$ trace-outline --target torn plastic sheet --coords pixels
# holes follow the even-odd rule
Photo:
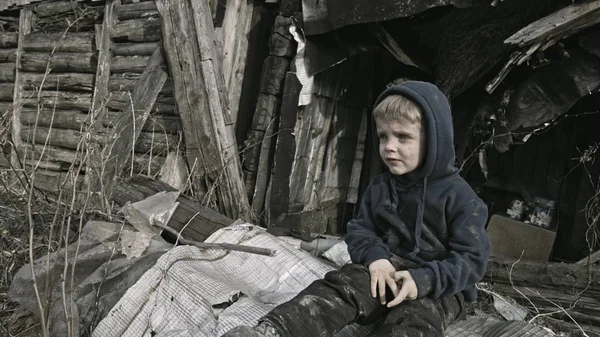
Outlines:
[[[185,336],[219,336],[234,327],[243,324],[251,325],[277,305],[289,300],[315,280],[323,277],[326,272],[335,269],[326,263],[269,234],[262,228],[250,225],[226,227],[214,233],[204,242],[223,242],[275,249],[277,253],[273,258],[239,252],[229,252],[221,250],[202,250],[196,247],[180,246],[163,255],[158,261],[121,299],[93,332],[92,337]],[[373,327],[352,326],[341,331],[337,336],[365,336]],[[244,294],[235,301],[231,297],[239,293]],[[224,309],[218,307],[233,301]]]
[[[162,191],[138,202],[132,203],[127,202],[119,212],[125,215],[128,222],[138,231],[150,234],[160,234],[161,229],[153,226],[155,223],[166,225],[179,204],[176,200],[179,196],[179,192],[175,191],[168,192]]]
[[[131,231],[132,227],[121,224],[96,221],[89,221],[82,229],[79,245],[74,243],[56,252],[50,254],[51,268],[47,268],[47,256],[43,256],[33,262],[40,297],[49,300],[46,318],[51,321],[50,336],[67,336],[67,325],[63,303],[63,293],[60,288],[64,273],[66,254],[68,260],[66,289],[71,292],[67,304],[72,316],[74,337],[80,336],[105,316],[108,312],[134,283],[155,264],[159,257],[173,246],[157,236],[151,237],[143,251],[138,257],[127,258],[121,252],[120,236],[125,229]],[[31,266],[29,264],[22,267],[15,276],[8,294],[12,300],[39,316],[39,309],[32,282]],[[49,293],[43,286],[49,277],[53,286]],[[76,259],[75,271],[71,285],[72,267]]]

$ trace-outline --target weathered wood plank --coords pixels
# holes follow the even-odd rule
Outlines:
[[[157,48],[151,57],[148,66],[140,78],[131,96],[131,100],[132,104],[127,108],[116,123],[114,129],[109,146],[109,161],[106,165],[103,178],[106,195],[109,199],[115,179],[119,176],[124,167],[123,158],[128,158],[133,148],[132,139],[137,139],[143,126],[148,118],[152,107],[156,99],[168,76],[166,70],[164,57],[162,52],[162,48]]]
[[[45,73],[48,65],[52,72],[64,72],[87,73],[95,73],[97,65],[97,57],[95,53],[71,53],[63,52],[51,54],[45,53],[28,53],[24,53],[21,60],[21,70],[25,71]]]
[[[260,86],[260,92],[269,94],[273,95],[277,95],[281,94],[282,90],[283,82],[284,78],[289,66],[290,62],[287,58],[274,56],[268,56],[264,63]]]
[[[122,75],[115,75],[111,76],[108,85],[109,90],[113,92],[126,91],[132,91],[137,80],[140,76],[133,74],[124,74]],[[173,95],[172,83],[168,78],[160,93],[161,96],[168,96],[172,97]]]
[[[138,19],[122,21],[113,26],[111,33],[111,38],[116,41],[146,42],[152,42],[159,41],[161,37],[160,21],[156,18],[149,18],[147,19]]]
[[[115,56],[112,60],[111,67],[111,71],[113,74],[124,73],[142,73],[147,66],[149,61],[149,57],[143,56],[132,56],[134,57],[126,56]]]
[[[346,202],[352,204],[357,204],[359,199],[359,193],[361,176],[364,157],[368,123],[367,119],[368,113],[366,109],[362,111],[362,115],[354,157],[347,191]]]
[[[25,90],[35,90],[39,89],[56,90],[59,88],[62,90],[74,91],[91,92],[94,88],[94,74],[76,73],[58,73],[60,74],[51,73],[46,75],[38,73],[33,73],[21,72],[20,76],[22,85]]]
[[[4,64],[0,64],[0,82],[15,83],[15,64],[6,63]]]
[[[108,108],[116,110],[123,110],[131,106],[132,98],[129,91],[121,91],[119,92],[111,92],[106,105]],[[168,108],[170,112],[175,110],[175,104],[174,99],[175,98],[171,97],[160,96],[156,98],[154,106],[153,111],[157,108]]]
[[[265,118],[269,119],[269,123],[266,123],[267,127],[262,137],[259,141],[256,147],[258,150],[258,164],[256,170],[257,174],[253,197],[252,198],[252,208],[255,214],[263,214],[265,204],[265,200],[269,181],[271,174],[271,166],[273,154],[273,146],[275,142],[273,136],[276,129],[277,118],[276,113],[279,109],[279,100],[276,96],[266,95],[275,98],[274,100],[270,100],[270,103],[265,110],[259,110],[258,106],[256,113],[261,114],[266,114]]]
[[[53,33],[35,32],[25,36],[24,42],[22,45],[24,52],[50,52],[54,50],[54,52],[65,52],[88,53],[95,52],[94,45],[94,33],[86,32],[74,32],[66,33],[63,38],[63,33]]]
[[[521,47],[538,43],[550,39],[557,40],[576,33],[585,28],[590,27],[600,22],[600,0],[591,1],[576,3],[563,8],[526,26],[505,40],[505,44],[517,45]]]
[[[185,229],[182,234],[188,239],[202,242],[218,229],[231,225],[233,223],[233,219],[205,207],[201,206],[188,197],[181,193],[177,200],[179,205],[170,219],[168,226],[173,228],[178,231]],[[161,191],[175,191],[175,189],[164,183],[146,178],[142,177],[135,177],[121,180],[115,186],[113,196],[113,200],[120,205],[124,205],[128,202],[135,202],[140,201]]]
[[[113,43],[111,50],[115,56],[150,56],[159,44],[158,42],[138,42],[136,43]]]
[[[223,60],[222,65],[223,73],[228,94],[229,107],[233,122],[236,123],[239,108],[242,86],[248,51],[248,35],[250,31],[254,6],[254,0],[233,0],[227,2],[224,18],[221,30],[223,34],[222,44],[223,50]]]
[[[185,0],[158,0],[157,4],[162,20],[163,41],[171,71],[171,75],[177,105],[182,121],[186,145],[188,165],[193,168],[193,181],[197,191],[201,192],[206,199],[218,205],[222,213],[234,218],[242,217],[251,220],[249,213],[249,205],[242,180],[231,118],[227,106],[227,100],[219,53],[216,43],[210,10],[206,2]]]
[[[298,108],[298,100],[302,87],[295,74],[289,71],[286,75],[280,113],[279,130],[277,134],[277,138],[275,154],[273,166],[273,173],[270,198],[268,202],[269,218],[268,224],[275,224],[280,222],[288,213],[290,194],[290,178],[296,147],[294,130],[296,123],[298,110],[303,108]]]
[[[20,11],[19,22],[18,44],[17,48],[14,74],[14,83],[13,102],[21,102],[23,95],[23,90],[21,84],[21,75],[20,73],[21,59],[23,52],[23,46],[25,42],[25,38],[30,33],[32,28],[33,14],[30,7],[26,6]],[[11,150],[11,163],[13,168],[21,168],[17,155],[15,146],[16,148],[22,143],[20,118],[21,106],[20,104],[15,104],[11,110],[12,114],[11,118],[12,126],[12,133],[11,135],[13,147]]]

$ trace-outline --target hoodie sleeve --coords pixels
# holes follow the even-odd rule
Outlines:
[[[385,229],[377,227],[373,214],[373,206],[382,198],[381,193],[374,193],[378,189],[376,183],[371,183],[367,188],[364,194],[359,211],[358,217],[350,221],[347,226],[347,235],[345,240],[348,246],[348,250],[353,263],[367,265],[376,260],[381,259],[388,259],[390,255],[389,247],[384,243],[381,237],[385,234]]]
[[[455,294],[478,282],[483,278],[490,253],[490,244],[484,227],[487,221],[487,206],[479,199],[461,208],[454,216],[448,226],[450,236],[449,243],[449,253],[447,259],[431,261],[423,264],[418,268],[409,270],[417,286],[419,298],[430,295],[435,298]]]

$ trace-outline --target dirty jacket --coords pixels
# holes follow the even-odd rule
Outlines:
[[[474,301],[476,297],[475,283],[481,280],[485,271],[490,249],[485,227],[487,220],[487,207],[459,174],[454,165],[453,127],[449,102],[436,86],[423,82],[410,81],[389,88],[380,95],[377,104],[389,94],[401,94],[409,97],[422,108],[422,126],[426,128],[427,152],[422,163],[411,181],[405,175],[395,176],[388,172],[374,177],[363,196],[358,217],[348,223],[348,233],[346,240],[353,263],[368,264],[379,259],[388,259],[393,254],[412,260],[418,267],[409,270],[417,285],[419,297],[430,296],[437,298],[463,292],[467,301]]]

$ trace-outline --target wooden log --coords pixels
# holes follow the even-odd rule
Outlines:
[[[58,91],[47,91],[43,90],[38,92],[32,91],[23,91],[23,106],[36,108],[40,105],[45,108],[50,108],[54,107],[58,109],[70,110],[73,109],[84,111],[89,111],[91,104],[92,93],[81,93]]]
[[[82,132],[76,130],[64,129],[53,129],[37,127],[35,135],[33,135],[33,129],[29,127],[23,126],[21,132],[21,139],[29,143],[33,143],[42,145],[45,144],[75,150],[79,147],[83,146]],[[134,152],[142,154],[149,153],[154,153],[160,155],[165,155],[176,147],[177,143],[176,138],[173,136],[161,133],[157,133],[141,132],[135,144]],[[104,134],[100,133],[92,136],[90,141],[103,145],[107,144],[106,133],[110,130],[105,130]],[[107,151],[108,154],[115,152]]]
[[[94,43],[94,33],[86,32],[76,32],[66,33],[63,38],[63,33],[50,33],[36,32],[27,35],[24,40],[23,49],[26,52],[53,52],[64,52],[87,53],[91,53],[95,52]]]
[[[47,53],[24,53],[21,62],[21,70],[25,71],[45,73],[48,65],[53,73],[54,72],[96,73],[97,57],[95,53],[77,53],[60,52],[51,55]]]
[[[110,77],[108,85],[109,90],[113,92],[126,91],[132,91],[134,88],[136,82],[139,78],[139,76],[132,74],[124,74],[122,75],[114,75]],[[168,78],[164,85],[159,94],[161,96],[167,96],[172,97],[173,95],[172,83]]]
[[[597,251],[582,259],[577,262],[577,264],[593,264],[599,261],[600,261],[600,250]]]
[[[216,231],[221,228],[231,225],[234,220],[228,217],[198,204],[184,194],[180,194],[177,200],[179,205],[170,219],[167,225],[175,230],[180,231],[185,228],[183,235],[190,240],[203,241]],[[147,178],[141,177],[134,177],[132,178],[119,180],[115,187],[112,198],[118,205],[124,205],[128,202],[135,202],[140,201],[157,193],[164,191],[175,191],[175,189],[164,183]]]
[[[296,54],[296,43],[293,37],[289,31],[289,29],[292,24],[292,18],[280,15],[278,15],[275,19],[273,30],[269,42],[269,54],[275,56],[290,58]]]
[[[270,198],[268,202],[269,217],[268,218],[268,224],[275,224],[280,222],[288,213],[290,194],[289,195],[290,179],[296,146],[294,130],[297,119],[299,97],[302,86],[294,73],[288,72],[286,76],[280,114],[279,126],[279,130],[277,134],[276,148],[273,166],[273,173]]]
[[[147,19],[138,19],[122,21],[113,26],[111,33],[111,38],[118,42],[124,41],[139,42],[152,42],[159,41],[161,37],[160,21],[155,18],[151,18]]]
[[[143,56],[136,56],[132,57],[126,56],[116,56],[112,58],[111,67],[111,71],[113,74],[118,73],[142,73],[147,66],[149,61],[149,57]]]
[[[543,263],[528,261],[521,261],[507,260],[496,258],[491,258],[488,263],[485,276],[486,281],[495,283],[512,284],[519,286],[527,286],[541,288],[574,289],[587,289],[592,293],[600,295],[600,266],[594,265],[589,266],[578,264],[556,263]]]
[[[16,60],[16,51],[15,47],[10,49],[0,49],[0,63],[14,63]]]
[[[192,175],[196,190],[202,193],[218,206],[222,213],[234,218],[243,218],[251,220],[248,201],[242,179],[232,120],[228,111],[224,80],[221,70],[220,58],[209,8],[205,1],[177,0],[160,0],[156,2],[162,19],[163,44],[167,55],[177,105],[182,121],[186,145],[188,165],[194,168]]]
[[[44,109],[40,111],[39,116],[37,109],[25,108],[22,111],[20,120],[23,125],[33,127],[37,120],[37,125],[43,127],[48,127],[52,126],[53,128],[79,130],[86,127],[90,122],[90,114],[76,110],[62,110]],[[173,134],[181,130],[181,127],[179,118],[172,116],[151,115],[143,126],[142,131]],[[118,112],[108,111],[106,117],[102,121],[101,126],[106,128],[114,126],[119,117],[122,113]]]
[[[131,105],[120,115],[118,120],[115,124],[114,131],[110,137],[111,141],[109,145],[111,155],[104,171],[103,181],[104,183],[106,196],[110,198],[111,191],[116,178],[120,175],[124,168],[123,159],[128,157],[132,151],[134,146],[131,140],[137,140],[140,134],[143,125],[145,124],[156,99],[168,76],[165,61],[162,52],[162,48],[157,48],[151,57],[147,67],[138,81],[136,87],[131,95]]]
[[[0,82],[7,83],[15,83],[15,69],[16,69],[14,64],[0,64]]]
[[[40,145],[22,144],[19,148],[18,152],[23,161],[29,163],[32,167],[38,160],[48,163],[54,167],[61,167],[61,170],[68,170],[71,166],[76,167],[80,165],[81,161],[84,157],[84,153],[64,148],[48,145],[44,147]],[[140,154],[136,153],[134,157],[133,169],[135,173],[154,174],[158,173],[165,160],[164,156],[154,154],[150,156],[147,154]],[[126,167],[131,167],[131,162],[126,163]],[[88,168],[84,167],[84,171],[89,172]]]
[[[0,101],[11,102],[12,102],[14,93],[14,84],[8,83],[0,83]]]
[[[139,42],[137,43],[113,43],[111,49],[115,56],[150,56],[159,44],[158,42]]]
[[[12,111],[13,107],[13,106],[12,102],[0,102],[0,114],[2,114],[7,113]]]
[[[21,75],[21,83],[26,90],[39,90],[43,80],[43,87],[40,89],[51,90],[61,90],[91,92],[94,90],[94,74],[74,73],[58,73],[60,74],[51,73],[46,75],[37,73],[31,73],[23,72]]]
[[[71,1],[57,1],[51,2],[41,3],[35,6],[33,10],[37,15],[40,18],[51,16],[68,12],[74,12],[78,7],[78,3]]]
[[[0,32],[0,48],[16,48],[18,45],[18,33],[16,32],[6,32],[2,31],[4,32]]]
[[[260,92],[269,94],[273,95],[277,95],[281,94],[282,90],[283,82],[284,78],[289,66],[290,62],[287,58],[274,56],[268,56],[264,63],[260,86]]]
[[[228,94],[229,107],[233,122],[236,122],[238,114],[244,74],[245,70],[248,51],[248,36],[251,28],[254,5],[254,0],[233,0],[227,2],[221,31],[223,36],[221,40],[223,55],[222,69]]]
[[[118,20],[126,20],[133,19],[150,17],[159,15],[156,5],[153,1],[148,1],[146,2],[140,2],[128,4],[117,6]]]

